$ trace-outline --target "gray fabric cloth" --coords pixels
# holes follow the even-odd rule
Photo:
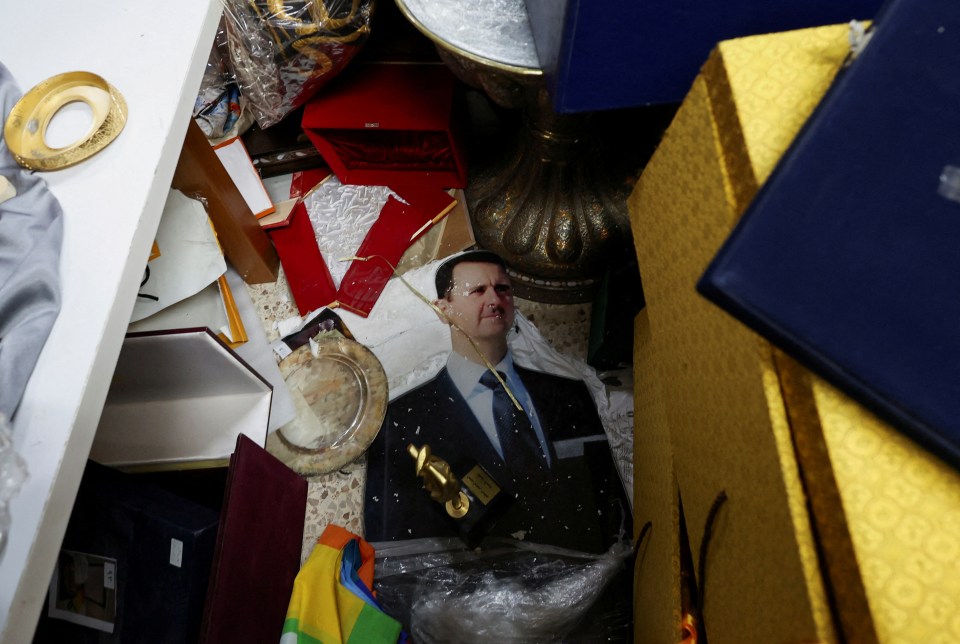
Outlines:
[[[0,204],[0,412],[12,418],[41,351],[60,309],[60,289],[59,260],[63,236],[62,209],[43,179],[19,166],[10,153],[5,142],[0,138],[0,173],[10,181],[16,190],[16,196]],[[4,122],[20,96],[20,92],[7,68],[0,62],[0,102]]]

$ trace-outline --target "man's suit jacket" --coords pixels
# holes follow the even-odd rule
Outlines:
[[[432,380],[391,402],[382,429],[369,450],[365,496],[365,537],[371,542],[458,534],[453,522],[423,488],[415,472],[415,461],[407,451],[407,444],[428,445],[433,453],[447,461],[456,475],[461,477],[478,462],[504,487],[519,496],[495,526],[493,535],[518,536],[531,541],[595,552],[605,551],[623,528],[630,537],[629,508],[592,398],[583,382],[515,367],[530,394],[555,457],[549,478],[543,482],[515,481],[445,369]]]

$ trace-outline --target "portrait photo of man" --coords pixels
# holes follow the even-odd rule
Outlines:
[[[369,450],[364,505],[365,537],[371,542],[458,535],[456,525],[424,488],[407,446],[429,446],[431,453],[449,463],[454,474],[461,477],[477,464],[487,471],[514,500],[496,521],[490,534],[592,552],[603,552],[622,534],[630,536],[630,510],[593,397],[582,381],[530,369],[516,363],[507,338],[516,323],[513,289],[503,260],[493,252],[476,250],[453,255],[438,266],[435,279],[436,295],[434,302],[450,332],[451,350],[445,365],[433,379],[395,398],[388,407],[383,426]]]

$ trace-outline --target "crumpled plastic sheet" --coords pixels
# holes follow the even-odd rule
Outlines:
[[[282,3],[277,0],[223,0],[230,65],[240,89],[260,127],[265,129],[277,123],[301,105],[342,70],[359,51],[369,35],[374,0],[302,0]]]
[[[11,526],[11,519],[9,511],[9,504],[13,497],[17,494],[28,475],[26,464],[15,450],[11,436],[12,430],[4,414],[0,413],[0,560],[2,558],[7,542]]]
[[[417,643],[462,642],[532,643],[569,641],[620,641],[632,623],[632,602],[627,595],[608,597],[606,603],[596,601],[619,573],[630,575],[625,565],[633,551],[628,541],[619,541],[604,554],[592,555],[554,547],[505,539],[488,539],[479,549],[469,550],[457,539],[418,539],[408,541],[373,544],[376,550],[375,585],[379,600],[387,612],[401,621]]]
[[[208,139],[218,141],[233,134],[242,111],[238,87],[227,70],[219,50],[215,45],[210,52],[193,110],[193,117]]]

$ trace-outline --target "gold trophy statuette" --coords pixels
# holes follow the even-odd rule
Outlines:
[[[459,519],[468,513],[470,505],[469,498],[461,491],[460,482],[454,474],[447,462],[431,453],[429,446],[418,448],[410,443],[407,448],[408,452],[416,461],[416,474],[423,479],[424,488],[430,492],[431,498],[438,502],[443,504],[449,516]]]
[[[471,547],[476,546],[513,502],[513,496],[504,490],[482,466],[475,464],[467,467],[467,473],[460,478],[456,476],[448,462],[433,453],[428,445],[420,447],[409,443],[406,450],[416,460],[416,474],[423,479],[423,486],[429,492],[432,499],[443,506],[447,515],[453,519],[460,537]]]

